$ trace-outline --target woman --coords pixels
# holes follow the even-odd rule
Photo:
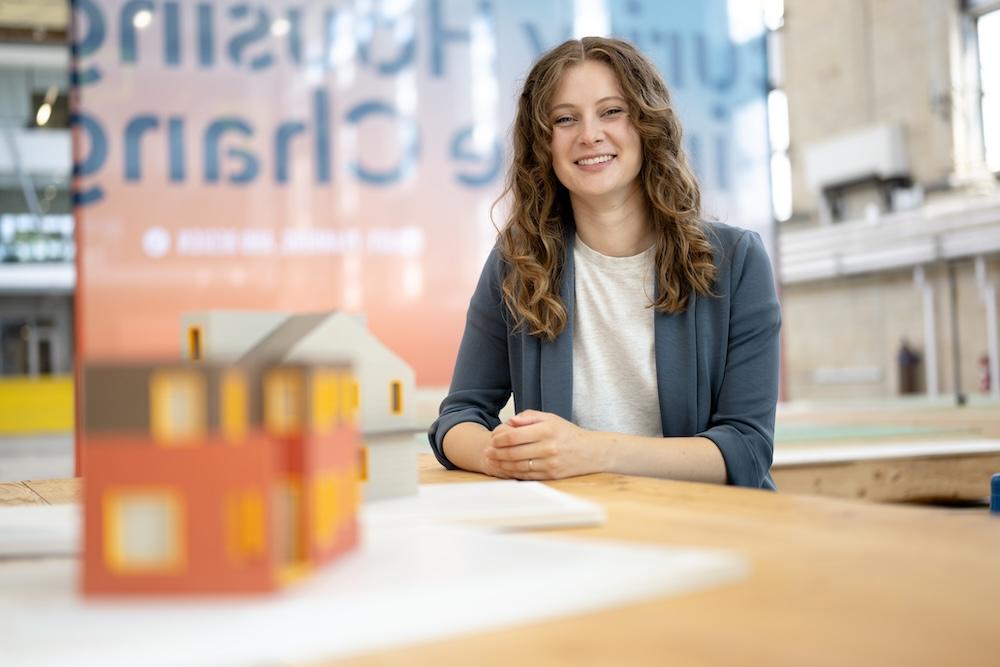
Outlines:
[[[756,233],[700,220],[700,190],[682,150],[682,132],[664,83],[654,67],[630,45],[618,40],[592,37],[565,42],[540,58],[525,80],[514,125],[514,154],[505,192],[511,199],[511,212],[472,297],[450,391],[428,436],[441,465],[507,478],[538,480],[605,471],[775,489],[770,473],[777,388],[780,315],[767,256]],[[497,415],[513,391],[517,414],[502,425]]]

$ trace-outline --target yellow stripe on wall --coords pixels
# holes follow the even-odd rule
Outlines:
[[[0,378],[0,434],[18,434],[64,432],[72,431],[74,424],[74,395],[73,378],[69,376],[52,376],[54,377],[32,378],[20,377]]]

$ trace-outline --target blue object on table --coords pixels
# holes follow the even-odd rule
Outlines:
[[[990,509],[991,513],[1000,514],[1000,473],[993,475],[991,481],[991,496]]]

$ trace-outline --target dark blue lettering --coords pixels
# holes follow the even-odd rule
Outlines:
[[[124,176],[126,181],[137,181],[141,179],[141,141],[143,134],[158,127],[160,122],[153,115],[142,115],[132,119],[126,126],[124,139],[125,143],[124,150]]]
[[[297,65],[302,65],[301,15],[301,11],[297,9],[288,9],[287,16],[290,26],[289,32],[287,37],[289,53],[293,62]]]
[[[202,3],[197,6],[198,46],[199,64],[203,67],[212,67],[215,63],[215,44],[214,21],[214,10],[213,5],[206,3]]]
[[[429,37],[431,44],[431,73],[436,78],[441,78],[444,74],[445,48],[448,42],[454,42],[469,43],[471,36],[467,29],[446,28],[443,22],[442,0],[431,0],[429,6]],[[478,4],[478,10],[482,15],[489,16],[491,12],[491,4],[485,0]]]
[[[328,94],[324,89],[317,89],[313,96],[313,106],[315,130],[315,148],[316,178],[319,183],[325,184],[330,182],[331,176],[331,155],[329,127],[330,123],[330,114]]]
[[[265,9],[257,9],[255,16],[255,20],[250,28],[238,33],[230,42],[228,46],[228,53],[231,61],[238,66],[243,65],[244,51],[249,47],[270,35],[270,19]],[[263,69],[273,64],[274,58],[270,53],[265,53],[255,56],[249,63],[251,69],[258,70]],[[229,10],[229,15],[235,19],[243,19],[251,14],[251,8],[245,4],[233,5]]]
[[[723,53],[723,71],[720,75],[713,78],[711,67],[712,56],[707,38],[704,34],[700,33],[695,36],[695,51],[696,69],[701,83],[706,86],[710,86],[721,92],[725,92],[733,87],[738,75],[738,56],[735,46],[732,42],[728,42],[720,49]]]
[[[96,67],[92,67],[82,70],[76,68],[79,59],[90,55],[97,51],[103,44],[105,37],[105,26],[103,16],[98,6],[91,0],[78,0],[74,5],[74,9],[82,14],[82,19],[79,14],[74,23],[73,37],[71,45],[74,67],[71,77],[73,85],[87,85],[100,80],[101,76],[100,70]],[[86,30],[80,28],[85,24]]]
[[[473,128],[469,127],[460,130],[456,133],[451,144],[451,157],[458,162],[465,162],[485,166],[478,172],[463,171],[456,174],[456,179],[459,183],[471,187],[478,187],[489,184],[495,180],[500,171],[502,163],[502,150],[498,140],[495,136],[491,142],[489,155],[483,155],[473,144]]]
[[[408,140],[403,148],[403,154],[397,166],[391,169],[380,171],[368,169],[358,162],[353,162],[348,166],[354,174],[362,181],[376,185],[389,185],[399,181],[413,170],[419,157],[419,132],[415,121],[409,120],[407,130]],[[384,102],[372,100],[360,103],[351,109],[346,116],[347,123],[357,125],[370,115],[384,115],[401,121],[395,109]]]
[[[186,176],[185,157],[184,130],[184,119],[175,116],[168,119],[168,134],[169,164],[170,180],[173,182],[183,182]]]
[[[178,66],[181,62],[181,38],[179,6],[176,2],[168,2],[164,4],[164,51],[165,61],[168,66]]]
[[[238,118],[223,118],[213,122],[206,128],[203,141],[204,179],[207,183],[217,183],[220,178],[220,161],[219,149],[223,133],[234,133],[246,137],[253,137],[253,129],[247,122]],[[226,154],[231,158],[236,158],[242,160],[242,170],[230,175],[228,179],[230,183],[245,184],[254,180],[259,172],[259,165],[255,156],[248,151],[231,147]]]
[[[122,63],[134,63],[137,59],[137,34],[139,29],[134,24],[135,16],[141,11],[153,12],[154,6],[152,0],[131,0],[123,6],[119,19],[120,47],[120,58]]]
[[[399,46],[399,51],[393,60],[384,60],[375,64],[376,70],[380,75],[389,76],[397,74],[413,62],[416,49],[416,37],[414,29],[407,40]],[[385,27],[388,33],[394,37],[396,33],[395,27],[396,21],[379,17],[374,19],[372,29],[367,40],[358,44],[358,55],[361,62],[366,65],[372,64],[372,57],[370,53],[378,28]]]
[[[108,151],[108,145],[105,132],[100,123],[94,117],[82,112],[73,112],[70,118],[71,126],[81,129],[86,136],[89,149],[87,157],[78,162],[74,162],[72,171],[74,177],[85,177],[98,173],[106,162]],[[72,197],[74,206],[81,206],[100,201],[104,195],[104,191],[100,186],[96,186],[82,190],[76,190],[75,185]]]
[[[279,125],[275,134],[275,178],[278,183],[286,183],[288,179],[289,147],[292,137],[298,134],[305,132],[306,126],[303,122],[293,121],[295,122],[286,122]]]

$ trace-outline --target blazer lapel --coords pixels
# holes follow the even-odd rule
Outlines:
[[[657,311],[654,316],[654,340],[657,384],[663,436],[692,435],[698,431],[697,399],[698,383],[697,354],[697,319],[696,315],[697,295],[693,295],[688,308],[681,314],[667,314]]]
[[[552,342],[541,341],[540,360],[540,382],[541,410],[553,413],[567,420],[571,420],[572,410],[573,378],[573,326],[575,303],[575,287],[573,245],[575,230],[569,229],[564,239],[565,245],[564,267],[560,288],[560,295],[567,312],[567,322],[564,331]]]

